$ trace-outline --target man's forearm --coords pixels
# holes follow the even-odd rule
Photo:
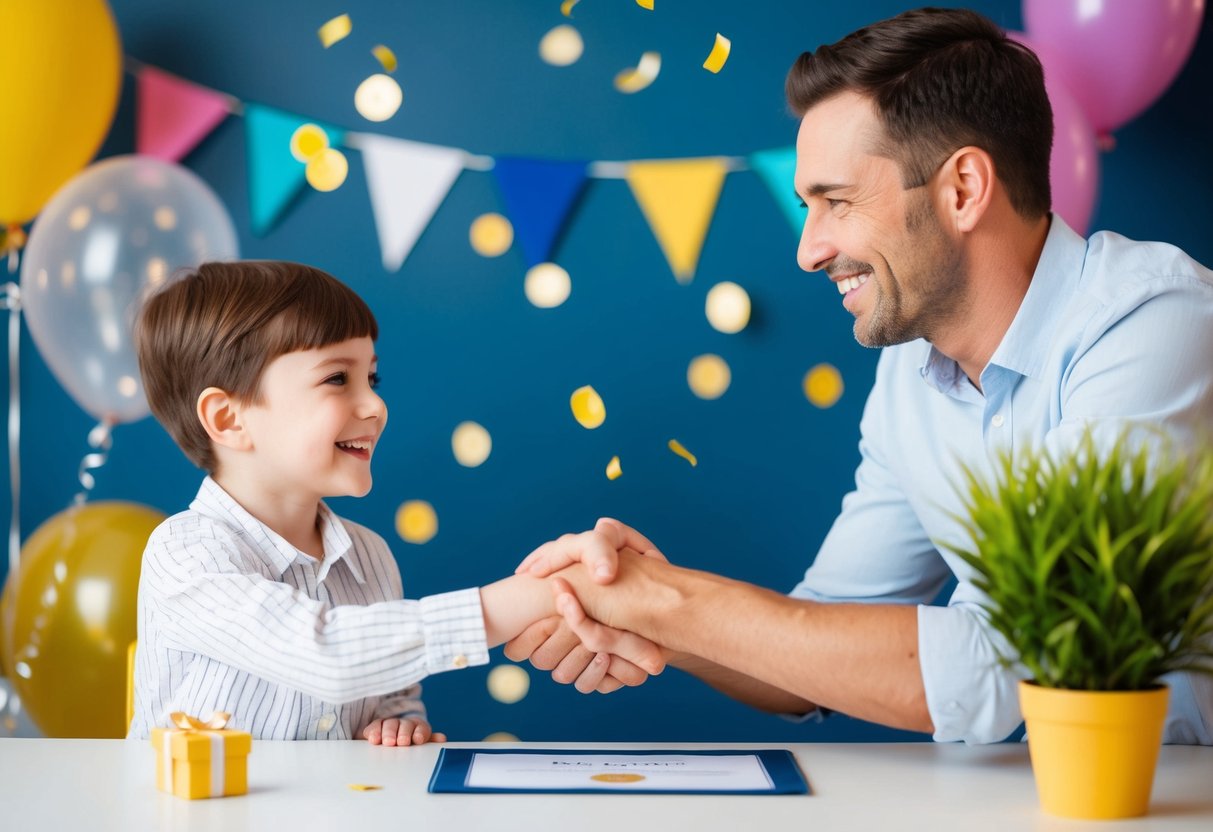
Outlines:
[[[755,678],[699,657],[682,654],[669,658],[669,664],[696,677],[721,693],[750,706],[770,713],[785,714],[805,714],[817,707],[813,703],[793,693],[770,685]]]

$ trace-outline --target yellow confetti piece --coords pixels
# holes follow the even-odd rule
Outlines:
[[[401,505],[396,516],[396,529],[401,538],[407,542],[417,544],[425,544],[435,536],[438,530],[438,519],[433,508],[428,502],[421,500],[410,500]]]
[[[469,231],[469,238],[472,248],[480,255],[486,257],[496,257],[508,251],[513,241],[514,234],[512,225],[508,219],[499,213],[486,213],[476,218],[471,225]]]
[[[717,284],[707,294],[705,308],[707,318],[712,327],[723,333],[732,334],[739,332],[748,324],[751,312],[751,303],[748,293],[736,283],[726,281]]]
[[[697,457],[689,451],[679,442],[675,438],[668,441],[668,447],[672,452],[688,461],[692,467],[697,466]]]
[[[535,306],[541,308],[555,308],[564,303],[571,293],[571,280],[567,271],[555,263],[540,263],[528,270],[524,282],[524,291],[529,301]]]
[[[803,387],[806,398],[815,406],[822,409],[830,407],[838,401],[843,393],[844,389],[843,379],[838,369],[826,362],[812,367],[803,379]]]
[[[348,14],[343,14],[329,20],[318,29],[318,36],[324,47],[328,48],[348,36],[352,30],[352,23]]]
[[[381,122],[391,118],[398,110],[402,102],[403,95],[399,84],[390,76],[382,74],[374,74],[365,79],[356,90],[354,101],[356,109],[365,118],[374,122]]]
[[[641,7],[645,9],[650,11],[654,9],[654,0],[636,0],[636,4]]]
[[[620,459],[618,456],[613,456],[606,467],[606,475],[609,480],[614,480],[619,478],[622,474]]]
[[[373,47],[371,51],[374,56],[380,63],[384,70],[389,73],[394,72],[398,66],[398,61],[393,51],[385,45],[380,44]]]
[[[452,447],[455,458],[461,465],[471,468],[477,467],[485,462],[491,453],[492,443],[491,436],[484,427],[474,421],[465,421],[457,426],[452,435]]]
[[[348,784],[348,788],[357,791],[369,791],[382,790],[383,786],[379,785],[363,784]]]
[[[332,148],[325,148],[308,161],[305,173],[308,183],[315,189],[322,192],[330,192],[341,186],[344,182],[348,173],[348,161],[340,151]]]
[[[719,398],[726,392],[731,382],[731,372],[729,366],[719,355],[706,354],[694,358],[689,365],[687,373],[688,384],[693,393],[701,399],[712,400]]]
[[[714,45],[709,55],[703,64],[703,68],[713,73],[717,73],[721,70],[728,59],[731,51],[731,41],[717,32]]]
[[[581,57],[584,50],[584,44],[580,35],[576,28],[566,23],[555,27],[545,34],[539,43],[539,53],[542,60],[553,66],[567,66],[573,64]]]
[[[516,736],[507,732],[495,732],[483,738],[483,742],[519,742],[519,738]]]
[[[592,386],[586,385],[574,391],[570,398],[570,406],[574,417],[579,424],[588,429],[595,429],[604,423],[606,416],[605,404],[600,396]]]
[[[329,147],[329,139],[327,133],[316,124],[308,123],[297,128],[292,135],[290,142],[290,150],[294,158],[300,162],[307,163],[314,157]]]
[[[580,0],[565,0],[561,4],[561,14],[567,18],[571,18],[572,9]]]
[[[653,51],[643,53],[637,67],[623,70],[616,77],[614,83],[616,89],[620,92],[630,94],[643,90],[653,83],[660,72],[661,66],[661,58],[660,53]]]
[[[492,698],[505,704],[514,704],[523,699],[529,691],[530,679],[525,669],[516,665],[499,665],[491,670],[487,679],[487,687]]]

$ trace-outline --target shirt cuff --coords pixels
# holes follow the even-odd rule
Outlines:
[[[430,675],[489,663],[489,656],[479,587],[424,597],[420,600],[423,632],[425,637],[427,670]]]

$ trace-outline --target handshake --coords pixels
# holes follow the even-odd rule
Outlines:
[[[645,536],[617,520],[602,518],[591,531],[565,535],[534,550],[514,571],[518,574],[550,579],[557,615],[538,620],[505,645],[505,654],[514,661],[530,660],[537,669],[552,671],[552,678],[560,684],[573,684],[580,692],[610,693],[624,686],[636,686],[662,671],[672,654],[636,631],[644,629],[644,610],[661,599],[644,596],[652,594],[652,583],[644,580],[645,573],[668,560]]]

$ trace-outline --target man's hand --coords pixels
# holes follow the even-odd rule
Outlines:
[[[613,518],[600,518],[593,530],[576,535],[568,534],[542,545],[529,554],[515,570],[516,574],[528,573],[535,577],[546,577],[576,562],[581,562],[596,582],[602,584],[610,583],[618,571],[618,551],[627,548],[662,561],[668,560],[646,537],[634,529]]]
[[[425,719],[418,717],[375,719],[362,730],[363,737],[371,744],[389,746],[401,746],[420,745],[429,742],[442,743],[447,739],[445,734],[432,732],[431,726]]]

